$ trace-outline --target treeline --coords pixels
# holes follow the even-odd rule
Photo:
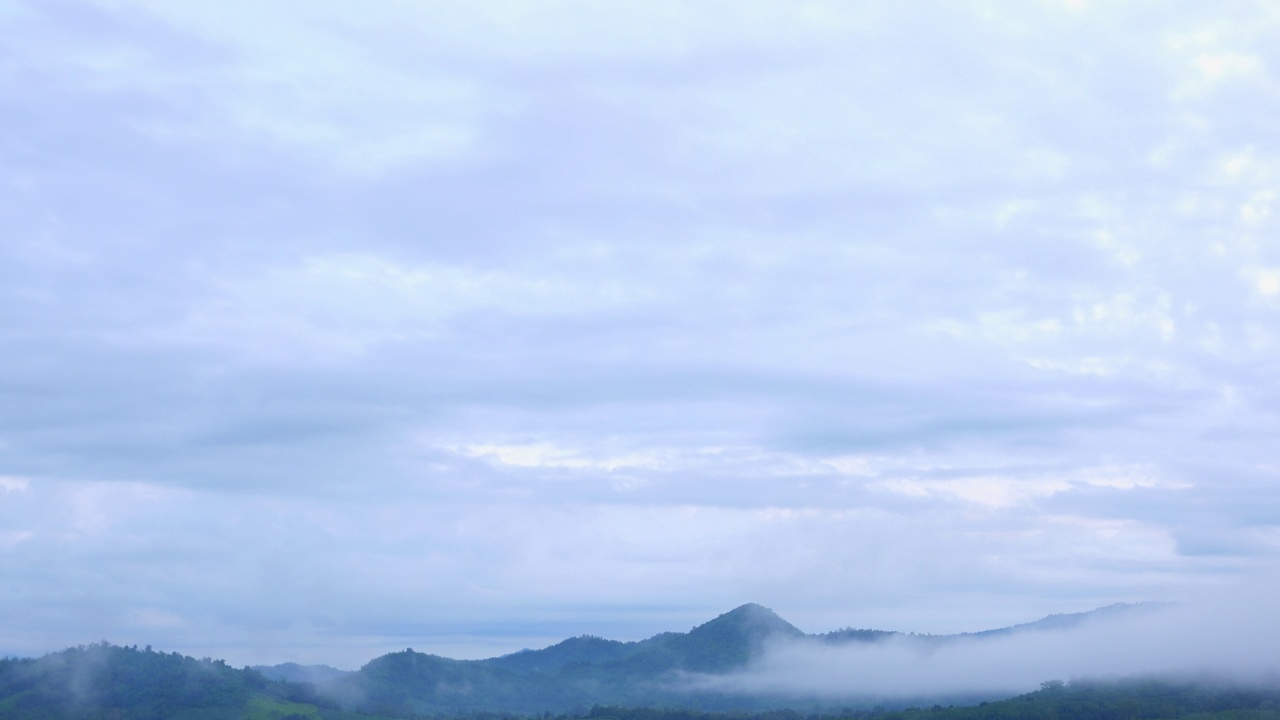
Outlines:
[[[1280,687],[1243,686],[1209,683],[1180,683],[1150,679],[1145,680],[1046,682],[1041,690],[1005,700],[966,706],[931,706],[887,709],[878,706],[822,712],[806,712],[793,709],[724,712],[675,707],[629,707],[598,705],[583,713],[526,715],[508,713],[478,712],[455,715],[437,713],[411,716],[416,720],[1280,720]]]
[[[1078,681],[1067,684],[1056,682],[1045,683],[1040,691],[1003,701],[961,708],[947,709],[938,720],[1073,720],[1157,720],[1180,718],[1231,720],[1280,720],[1280,688],[1209,683],[1173,683],[1166,681],[1148,679],[1118,682]],[[937,717],[935,709],[927,712],[921,711],[886,714],[884,720],[919,720],[926,715]]]
[[[1005,700],[961,707],[936,705],[888,710],[878,706],[827,713],[806,713],[785,709],[762,712],[704,712],[687,709],[631,708],[596,706],[585,717],[590,720],[1175,720],[1280,720],[1280,686],[1249,686],[1215,683],[1178,683],[1152,679],[1119,681],[1045,682],[1041,690]]]
[[[0,720],[373,720],[375,716],[402,720],[1280,720],[1280,682],[1271,686],[1132,680],[1119,682],[1046,682],[1039,691],[1000,701],[943,707],[941,704],[879,707],[874,700],[859,700],[857,706],[836,709],[811,703],[773,710],[758,705],[727,709],[695,704],[710,699],[686,697],[677,702],[661,694],[644,695],[635,687],[635,701],[617,705],[584,706],[573,712],[507,712],[501,706],[554,707],[564,700],[555,695],[556,685],[537,690],[537,674],[523,676],[524,684],[505,689],[511,695],[489,700],[471,695],[470,706],[441,707],[467,688],[460,686],[441,697],[443,686],[467,678],[451,676],[454,665],[406,650],[365,667],[387,692],[373,697],[344,697],[313,685],[270,680],[254,669],[236,669],[221,661],[103,643],[77,647],[36,659],[0,659]],[[436,678],[435,697],[414,690],[424,676]],[[782,698],[773,698],[773,708],[786,706]],[[475,708],[491,702],[499,708]]]
[[[175,653],[164,653],[145,648],[113,646],[105,642],[72,648],[35,659],[0,659],[0,719],[9,720],[166,720],[191,709],[223,710],[231,717],[247,706],[251,698],[258,697],[319,708],[337,708],[335,703],[317,694],[312,686],[269,681],[255,670],[231,668],[223,660],[197,659]]]

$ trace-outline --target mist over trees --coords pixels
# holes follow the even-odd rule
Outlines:
[[[691,720],[711,717],[810,720],[814,715],[862,718],[989,720],[1131,720],[1196,716],[1265,720],[1277,712],[1278,675],[1266,673],[1254,657],[1254,674],[1130,673],[1128,681],[1105,680],[1109,653],[1125,661],[1168,648],[1151,642],[1154,630],[1176,634],[1177,609],[1155,605],[1121,605],[978,633],[931,635],[851,628],[809,636],[763,606],[747,604],[685,632],[666,632],[632,643],[580,635],[545,648],[480,660],[457,660],[407,649],[376,657],[354,672],[288,663],[269,667],[236,669],[219,660],[100,643],[76,647],[35,659],[0,660],[0,717],[4,720],[300,720],[350,720],[358,715],[395,718],[545,716],[549,714],[620,720]],[[1083,649],[1093,649],[1098,680],[1076,675],[1032,682],[1029,695],[1015,688],[1052,665],[1054,653],[1074,657]],[[1119,646],[1146,638],[1151,645],[1117,654]],[[1023,673],[1015,674],[1008,663],[1022,663]],[[1201,638],[1183,627],[1187,640]],[[1208,658],[1215,648],[1201,645]]]
[[[414,720],[454,718],[465,720],[569,720],[580,717],[584,720],[1165,720],[1280,720],[1280,683],[1250,685],[1152,678],[1113,680],[1044,681],[1039,690],[1002,700],[978,702],[965,706],[916,698],[874,705],[839,708],[792,701],[792,706],[763,709],[712,710],[696,705],[680,707],[652,701],[638,706],[596,705],[557,712],[517,712],[483,709],[418,711],[384,704],[354,712],[340,707],[309,684],[269,680],[253,669],[232,669],[222,662],[99,643],[50,654],[39,659],[0,659],[0,719],[19,720]]]

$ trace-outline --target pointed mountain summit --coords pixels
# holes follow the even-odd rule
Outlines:
[[[536,714],[548,711],[565,712],[601,704],[622,706],[699,704],[702,708],[735,709],[785,705],[789,699],[699,690],[685,682],[690,674],[724,675],[750,667],[775,642],[811,643],[815,646],[872,643],[896,637],[926,650],[957,641],[984,641],[1012,633],[1042,630],[1064,630],[1095,617],[1118,618],[1145,606],[1116,605],[1086,613],[1052,616],[1031,623],[988,631],[947,635],[916,635],[890,631],[846,629],[820,635],[807,635],[766,607],[749,602],[684,632],[666,632],[638,641],[623,642],[582,635],[539,650],[527,650],[486,660],[457,660],[405,650],[374,659],[359,670],[322,684],[322,691],[347,709],[389,708],[402,715],[461,714],[480,711]]]
[[[752,651],[758,650],[761,644],[768,638],[774,636],[797,638],[804,637],[804,633],[771,610],[755,603],[748,603],[694,628],[685,636],[690,643],[715,649],[719,653],[739,656],[741,662],[745,662]]]
[[[761,638],[775,634],[793,637],[802,637],[804,633],[770,609],[755,603],[747,603],[721,615],[691,630],[689,635],[729,633],[739,635]]]
[[[787,638],[803,638],[804,633],[769,609],[755,603],[748,603],[692,629],[683,639],[686,646],[686,669],[701,672],[723,672],[746,665],[753,657],[759,654],[767,640],[774,637]]]
[[[636,659],[654,669],[714,673],[725,672],[745,666],[754,657],[760,653],[766,640],[773,637],[802,638],[805,634],[769,609],[750,602],[683,633],[664,633],[640,644],[651,646],[636,654]]]
[[[543,648],[482,660],[460,660],[406,650],[375,657],[355,672],[286,663],[254,671],[236,671],[223,663],[102,644],[72,649],[37,660],[0,660],[0,717],[42,720],[51,717],[106,717],[107,709],[141,708],[125,717],[161,717],[189,702],[203,703],[201,712],[181,717],[222,718],[256,716],[247,703],[279,709],[278,718],[309,702],[322,710],[307,717],[355,717],[337,709],[409,717],[499,713],[541,715],[548,712],[583,714],[593,705],[679,707],[732,711],[812,705],[814,698],[803,693],[792,696],[783,687],[768,695],[729,685],[702,685],[690,674],[724,675],[749,667],[776,642],[808,643],[812,647],[876,642],[894,638],[929,652],[947,643],[965,643],[970,647],[1019,632],[1066,632],[1092,621],[1123,622],[1134,613],[1157,612],[1168,604],[1113,605],[1088,612],[1049,616],[1036,621],[993,630],[949,635],[920,635],[889,631],[849,628],[819,635],[807,635],[766,607],[748,603],[684,632],[664,632],[644,640],[624,642],[583,635]],[[85,697],[103,712],[85,715],[66,703],[73,686],[87,688]],[[31,706],[36,714],[13,715],[14,709],[34,698],[45,704]],[[270,683],[266,677],[309,683],[304,685]]]

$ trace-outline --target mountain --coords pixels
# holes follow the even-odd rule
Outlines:
[[[753,603],[741,606],[692,629],[688,633],[666,632],[638,642],[622,642],[589,636],[571,638],[541,650],[527,650],[486,660],[474,661],[476,665],[520,674],[561,672],[571,674],[587,667],[604,669],[613,674],[647,678],[676,671],[707,673],[723,673],[742,667],[760,652],[766,640],[777,637],[802,638],[805,634],[769,609]]]
[[[255,666],[251,668],[270,680],[320,685],[351,674],[353,672],[336,669],[326,665],[301,665],[292,661],[272,666]]]
[[[203,720],[240,720],[247,717],[279,719],[294,716],[316,720],[356,720],[361,717],[340,709],[331,699],[317,694],[312,686],[273,682],[254,670],[233,668],[220,660],[198,660],[175,653],[154,652],[151,648],[119,647],[104,642],[69,649],[35,659],[0,659],[0,718],[7,720],[166,720],[179,717]]]
[[[634,644],[633,649],[607,665],[633,675],[652,676],[674,671],[709,673],[722,673],[743,667],[760,652],[765,641],[772,638],[800,638],[806,635],[772,611],[757,604],[751,603],[739,607],[685,633],[664,633]]]
[[[987,631],[949,635],[923,635],[850,628],[820,635],[807,635],[766,607],[748,603],[685,632],[665,632],[637,642],[622,642],[587,636],[571,638],[541,650],[528,650],[485,660],[462,661],[405,650],[376,658],[357,672],[321,686],[344,706],[388,714],[453,714],[478,711],[526,713],[580,711],[597,704],[625,706],[697,706],[705,709],[752,710],[797,705],[796,697],[734,694],[693,688],[689,680],[700,675],[720,675],[747,668],[768,643],[791,640],[829,644],[872,643],[891,639],[931,645],[1070,627],[1092,619],[1148,610],[1156,604],[1116,605],[1084,613],[1050,616],[1034,622]]]
[[[666,632],[638,642],[622,642],[587,636],[571,638],[541,650],[527,650],[486,660],[462,661],[407,650],[378,657],[354,673],[321,686],[345,706],[392,714],[460,713],[478,711],[532,713],[550,710],[586,709],[597,703],[622,704],[680,704],[690,700],[690,691],[680,689],[680,679],[688,673],[723,673],[742,668],[761,652],[765,642],[777,637],[804,638],[805,634],[767,608],[748,603],[684,633]],[[697,702],[714,706],[736,707],[756,704],[741,698],[726,703],[712,693],[702,693]]]
[[[1140,603],[1116,603],[1089,611],[1069,614],[1053,614],[1032,622],[1020,624],[1004,628],[962,634],[958,637],[989,637],[1027,632],[1064,630],[1074,628],[1086,622],[1136,615],[1159,611],[1173,607],[1175,603],[1159,602],[1144,602]]]
[[[581,664],[591,665],[600,664],[619,659],[629,654],[632,644],[585,635],[568,639],[542,650],[525,650],[484,661],[495,666],[519,673],[524,673],[537,671],[546,672],[557,671],[569,666]]]
[[[739,607],[691,630],[688,634],[667,634],[652,648],[646,648],[637,653],[635,657],[644,657],[650,653],[671,659],[664,671],[674,669],[706,673],[723,673],[745,666],[752,658],[758,655],[767,640],[778,638],[791,639],[805,637],[804,633],[767,608],[751,603]],[[660,668],[663,663],[659,662],[653,665]]]
[[[1087,613],[1049,616],[1037,621],[994,630],[953,635],[921,635],[851,628],[809,636],[763,606],[748,603],[685,632],[665,632],[641,641],[623,642],[588,636],[570,638],[549,647],[481,660],[458,660],[407,650],[376,657],[355,672],[292,663],[235,670],[220,661],[100,644],[74,648],[37,659],[0,659],[0,718],[7,720],[160,720],[173,717],[191,720],[300,720],[350,720],[367,716],[400,717],[481,713],[585,713],[594,706],[697,707],[706,710],[760,711],[772,708],[800,707],[812,710],[825,707],[813,698],[707,690],[690,679],[722,675],[749,667],[771,642],[874,643],[892,639],[928,643],[983,640],[1012,634],[1069,628],[1095,618],[1112,618],[1162,607],[1156,604],[1113,605]]]
[[[1158,602],[1141,602],[1137,603],[1117,603],[1089,611],[1066,614],[1053,614],[1034,621],[1001,628],[972,632],[931,635],[867,629],[846,628],[818,635],[808,636],[828,644],[863,643],[874,643],[892,639],[929,643],[944,643],[962,639],[987,639],[1030,632],[1057,631],[1071,629],[1091,621],[1111,619],[1127,616],[1131,617],[1172,607],[1174,603]]]

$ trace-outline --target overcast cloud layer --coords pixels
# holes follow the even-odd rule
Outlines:
[[[936,632],[984,629],[1126,600],[1168,600],[1259,573],[1280,554],[1280,238],[1279,11],[1273,2],[492,3],[0,0],[0,581],[1,653],[35,654],[102,638],[248,662],[321,661],[349,668],[391,648],[485,657],[586,632],[627,640],[698,623],[746,601],[764,603],[809,632],[851,626]]]

